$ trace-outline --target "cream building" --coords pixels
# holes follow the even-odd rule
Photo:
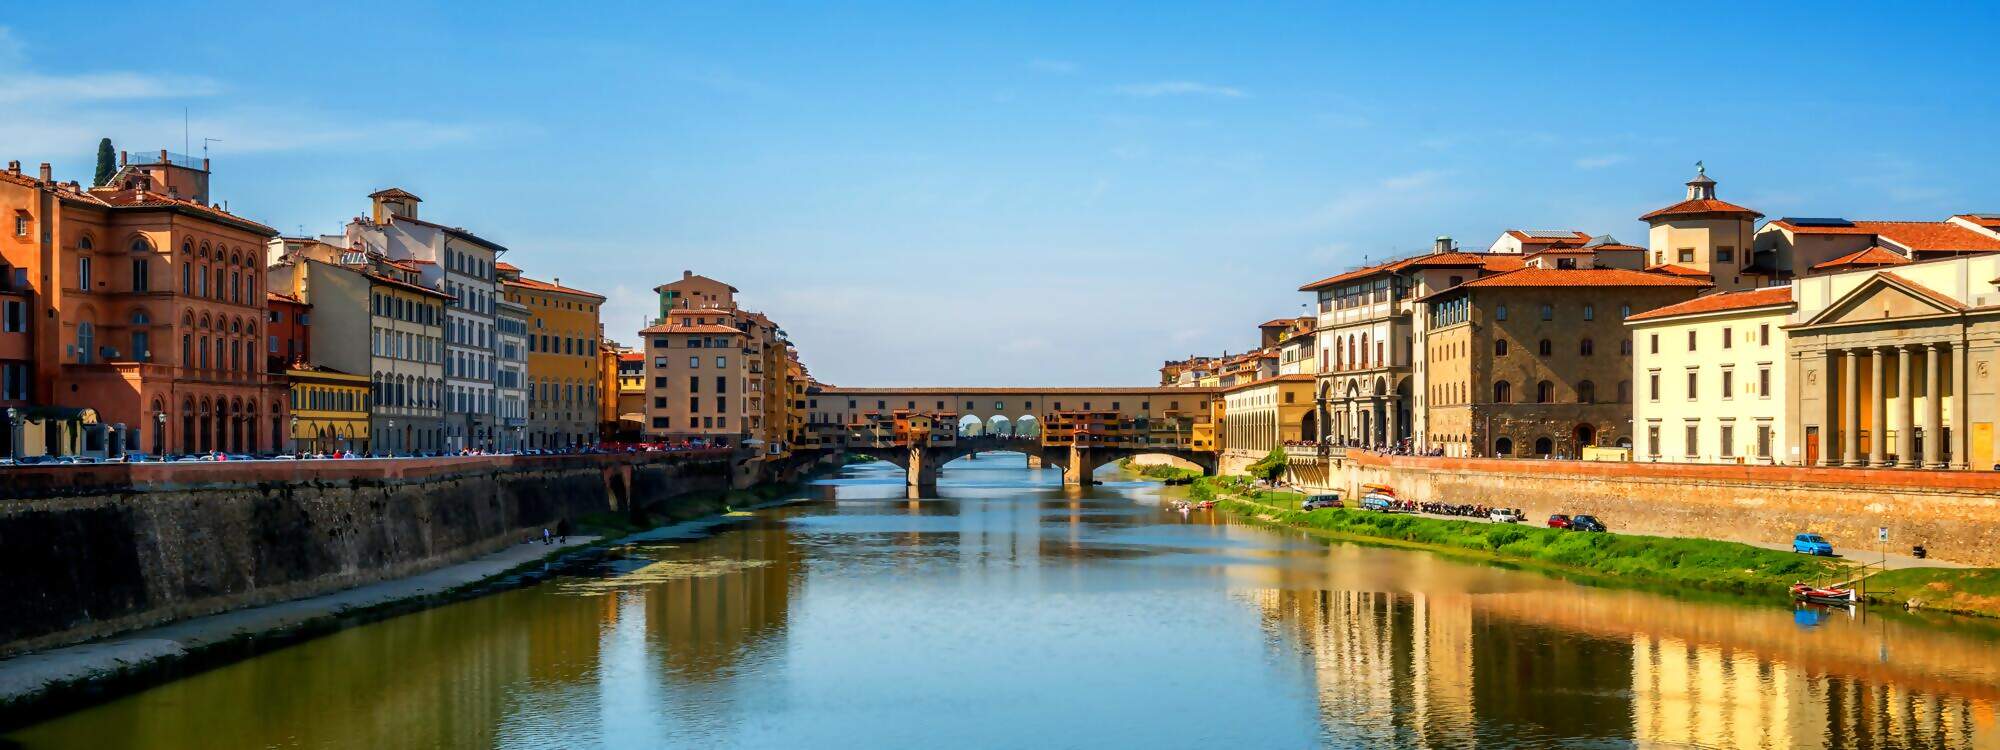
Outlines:
[[[1795,307],[1790,287],[1779,286],[1751,291],[1716,293],[1634,315],[1626,320],[1636,346],[1631,376],[1639,391],[1633,400],[1635,461],[1784,464],[1799,464],[1803,457],[1790,454],[1789,424],[1792,404],[1787,386],[1787,322]]]
[[[1793,282],[1797,310],[1790,325],[1790,376],[1797,404],[1792,429],[1803,462],[1829,466],[1985,469],[1994,467],[1993,425],[2000,412],[1993,373],[2000,360],[2000,259],[2000,254],[1964,255],[1882,269],[1867,269],[1806,277]]]
[[[1717,198],[1717,183],[1698,167],[1698,174],[1686,184],[1686,198],[1680,202],[1645,214],[1640,219],[1648,223],[1648,269],[1709,278],[1719,290],[1755,289],[1787,276],[1767,263],[1753,262],[1755,242],[1754,223],[1763,214]]]

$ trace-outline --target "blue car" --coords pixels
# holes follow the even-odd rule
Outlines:
[[[1823,556],[1834,556],[1832,545],[1820,535],[1812,533],[1802,533],[1796,535],[1792,543],[1792,550],[1796,553]]]

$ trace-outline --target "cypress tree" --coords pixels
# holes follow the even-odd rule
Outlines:
[[[94,186],[101,186],[107,183],[116,171],[115,154],[112,142],[109,138],[102,138],[98,146],[97,161]]]

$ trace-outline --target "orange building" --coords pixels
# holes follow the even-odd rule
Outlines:
[[[267,374],[263,329],[267,311],[262,279],[264,246],[276,231],[210,204],[208,162],[162,151],[139,160],[127,160],[107,184],[93,189],[54,181],[45,163],[37,176],[24,175],[16,161],[0,176],[0,211],[11,218],[0,253],[34,293],[31,390],[40,407],[78,410],[83,432],[73,448],[84,453],[238,451],[276,451],[282,439],[284,392]]]

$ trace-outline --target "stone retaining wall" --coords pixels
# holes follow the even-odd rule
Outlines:
[[[1595,514],[1614,530],[1783,544],[1801,530],[1822,533],[1843,553],[1864,560],[1876,547],[1877,527],[1889,528],[1888,550],[1904,552],[1920,541],[1939,559],[1985,566],[2000,566],[2000,473],[1684,464],[1625,463],[1391,456],[1354,452],[1330,466],[1329,483],[1357,498],[1362,484],[1387,484],[1405,499],[1520,507],[1536,525],[1552,513]]]
[[[727,489],[732,475],[727,455],[637,455],[67,466],[0,471],[0,534],[0,655],[71,643],[194,616],[302,597],[430,570],[518,542],[561,519],[652,504],[693,491]]]

